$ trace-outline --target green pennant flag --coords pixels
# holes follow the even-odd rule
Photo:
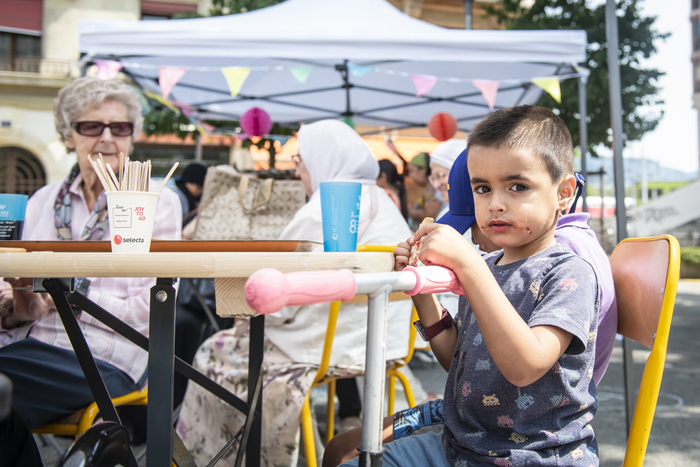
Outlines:
[[[288,68],[294,76],[296,80],[300,83],[304,83],[307,81],[308,77],[313,69],[313,67],[288,67]]]

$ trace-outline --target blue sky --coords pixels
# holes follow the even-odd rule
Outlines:
[[[658,161],[664,166],[690,172],[698,172],[698,116],[692,102],[693,86],[691,55],[692,51],[690,13],[690,0],[645,0],[641,5],[645,16],[657,16],[656,27],[661,32],[670,32],[671,36],[665,42],[659,41],[656,46],[659,53],[644,63],[644,67],[653,67],[667,73],[660,79],[661,95],[665,102],[663,107],[665,114],[655,131],[647,134],[639,143],[632,143],[625,152],[626,157],[644,157]]]

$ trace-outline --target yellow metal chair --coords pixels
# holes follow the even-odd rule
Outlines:
[[[338,314],[340,309],[341,301],[331,303],[322,359],[311,389],[324,384],[328,385],[327,409],[326,414],[326,444],[334,435],[335,409],[334,402],[337,378],[331,374],[328,374],[330,358]],[[406,396],[408,404],[412,407],[416,405],[415,398],[408,379],[398,369],[407,365],[413,354],[416,329],[410,325],[409,332],[409,350],[407,356],[403,358],[401,363],[387,370],[389,384],[388,399],[388,413],[393,413],[394,409],[396,377],[402,383]],[[308,467],[317,467],[317,461],[310,401],[310,391],[308,392],[301,411],[302,437]],[[395,246],[358,245],[357,252],[389,252],[393,253]],[[411,299],[405,293],[401,292],[390,293],[389,301]],[[347,303],[367,303],[367,296],[357,296]],[[417,320],[417,313],[414,307],[412,320]]]
[[[646,451],[657,402],[664,369],[669,334],[679,279],[680,261],[680,248],[678,242],[672,235],[644,238],[628,238],[619,243],[613,252],[610,259],[616,292],[618,316],[618,333],[652,349],[645,365],[627,444],[623,467],[642,467]]]
[[[88,407],[44,425],[31,431],[36,434],[45,434],[73,436],[78,437],[91,427],[99,411],[96,403],[92,402]],[[148,397],[148,388],[144,388],[119,397],[113,398],[112,402],[115,407],[123,405],[147,405]]]

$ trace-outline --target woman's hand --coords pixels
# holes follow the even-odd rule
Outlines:
[[[45,293],[35,293],[30,290],[13,290],[13,288],[31,286],[33,280],[29,278],[4,278],[5,282],[9,283],[9,287],[3,287],[0,293],[0,327],[7,329],[11,329],[19,325],[24,322],[37,320],[56,310],[53,301],[49,295]]]
[[[12,313],[14,306],[14,300],[12,286],[6,283],[2,283],[4,284],[0,284],[0,318],[1,318]]]

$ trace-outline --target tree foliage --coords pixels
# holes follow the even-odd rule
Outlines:
[[[587,115],[590,151],[595,155],[595,146],[602,144],[610,147],[612,142],[608,79],[607,45],[605,22],[605,1],[595,7],[588,6],[586,0],[535,0],[531,6],[524,6],[522,0],[503,0],[499,5],[486,7],[487,14],[492,15],[507,29],[573,29],[586,31],[588,39],[586,63],[582,64],[591,71],[587,87]],[[656,53],[655,45],[659,39],[665,40],[669,34],[660,33],[653,27],[657,17],[642,17],[640,13],[641,0],[618,0],[617,7],[620,52],[621,98],[622,102],[624,142],[638,140],[646,133],[654,129],[663,115],[663,111],[650,111],[648,107],[663,104],[663,100],[658,97],[658,80],[664,73],[654,69],[643,68],[640,62]],[[553,109],[566,123],[574,140],[574,145],[579,146],[579,109],[577,80],[569,79],[561,82],[561,105],[545,92],[537,104]]]
[[[218,16],[232,14],[243,13],[278,4],[285,0],[212,0],[212,6],[209,11],[210,16]]]

